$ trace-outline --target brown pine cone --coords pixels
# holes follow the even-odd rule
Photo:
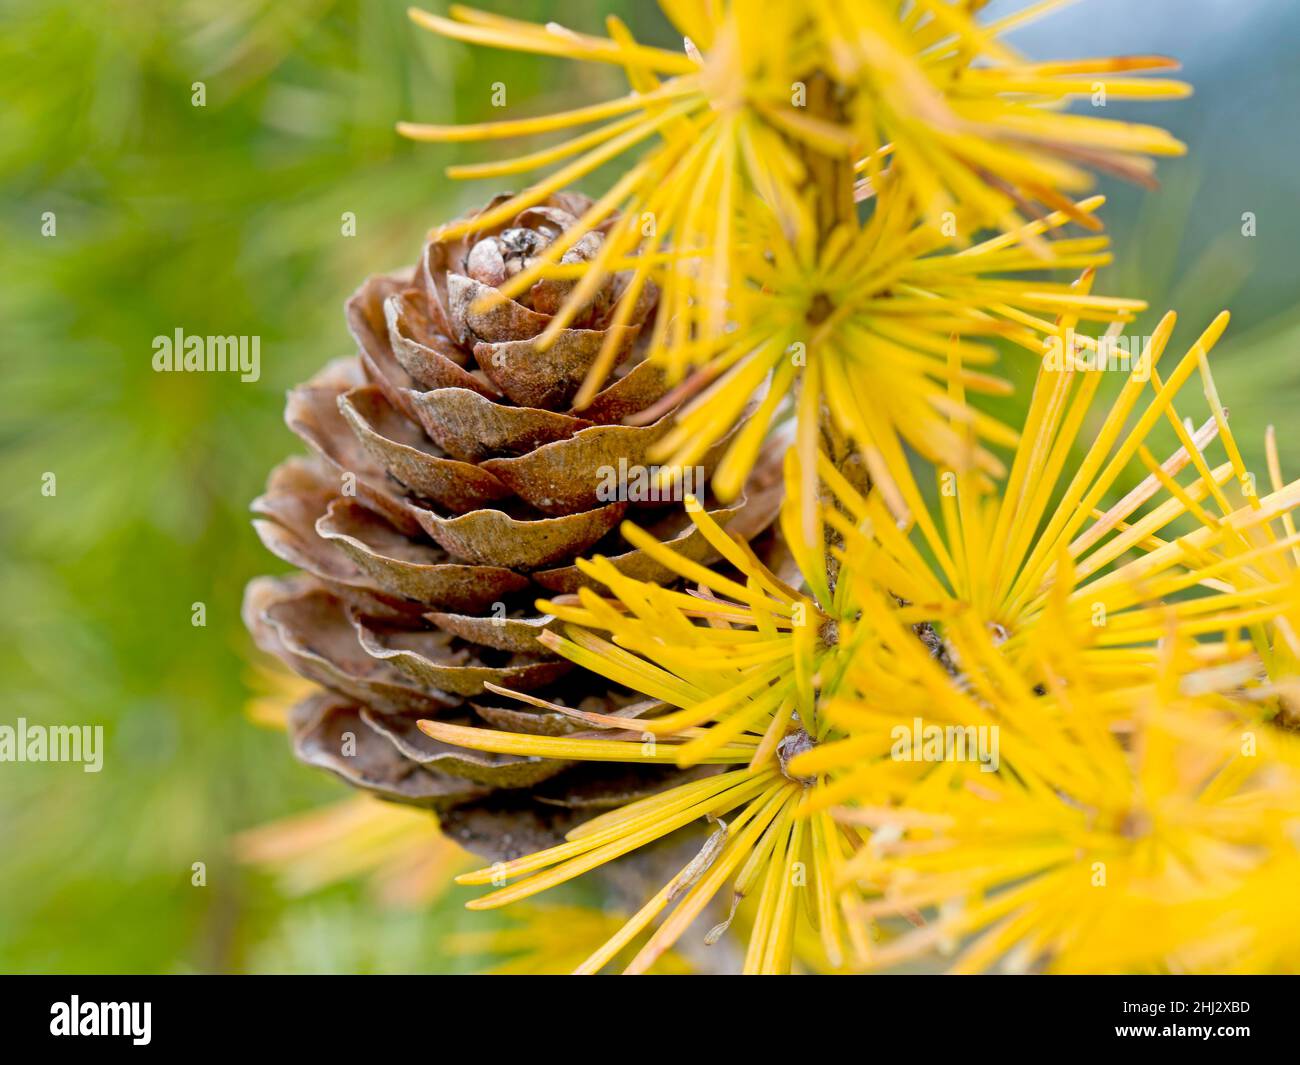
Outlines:
[[[554,619],[536,616],[536,597],[573,592],[585,582],[573,560],[599,552],[641,579],[670,580],[671,574],[623,539],[617,528],[626,516],[681,552],[706,562],[717,557],[676,503],[602,498],[612,470],[645,467],[648,449],[671,425],[672,411],[645,426],[620,423],[657,402],[667,390],[659,370],[642,360],[638,338],[656,308],[653,288],[642,293],[626,327],[609,325],[628,279],[615,274],[546,352],[534,342],[568,292],[569,282],[540,281],[523,297],[484,310],[479,298],[518,272],[588,208],[586,197],[562,192],[502,225],[453,240],[431,239],[414,271],[370,278],[345,305],[360,357],[335,361],[287,397],[286,422],[316,454],[288,460],[272,472],[265,494],[253,503],[255,529],[271,552],[305,572],[284,579],[257,578],[246,589],[244,619],[259,646],[323,688],[291,713],[290,735],[296,755],[386,799],[435,808],[450,835],[487,857],[510,857],[551,843],[578,819],[665,786],[678,773],[657,767],[607,767],[476,752],[434,741],[416,728],[419,718],[438,717],[521,732],[568,733],[576,723],[484,690],[486,682],[579,708],[636,715],[632,697],[550,655],[535,639]],[[768,528],[779,504],[780,479],[770,467],[756,475],[745,498],[724,508],[708,503],[717,520],[748,539]],[[618,365],[583,412],[570,405],[612,328],[618,328]],[[598,254],[604,233],[586,233],[563,258],[576,262]]]

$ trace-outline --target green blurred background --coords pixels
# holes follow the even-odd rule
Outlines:
[[[282,737],[245,719],[250,646],[237,615],[243,585],[253,574],[283,570],[251,533],[246,509],[273,464],[300,447],[280,421],[283,392],[328,359],[350,352],[340,304],[367,274],[414,261],[425,231],[499,189],[448,184],[442,166],[489,151],[406,144],[392,132],[398,118],[441,122],[492,118],[491,83],[504,81],[515,113],[535,113],[620,92],[617,72],[449,45],[410,25],[401,0],[0,0],[0,318],[3,322],[0,525],[0,723],[103,724],[108,744],[103,773],[86,775],[77,765],[0,765],[0,971],[473,971],[482,959],[450,956],[440,943],[446,931],[475,927],[455,890],[428,912],[385,911],[354,883],[288,900],[269,877],[233,862],[231,834],[344,796],[344,786],[291,760]],[[1288,433],[1300,394],[1296,185],[1300,75],[1293,53],[1300,13],[1290,2],[1203,0],[1087,0],[1012,38],[1036,58],[1155,51],[1180,57],[1197,95],[1169,105],[1110,105],[1113,115],[1161,122],[1190,144],[1190,158],[1163,163],[1160,193],[1104,186],[1114,196],[1105,213],[1120,257],[1097,287],[1179,309],[1179,344],[1226,305],[1235,322],[1213,365],[1255,467],[1265,423],[1277,423],[1288,469],[1300,474],[1300,436]],[[151,372],[152,338],[180,327],[188,333],[261,336],[262,379]],[[602,12],[619,12],[644,39],[674,44],[649,0],[483,0],[491,10],[598,31]],[[1256,214],[1258,236],[1240,235],[1244,211]],[[190,886],[195,861],[207,864],[207,886]],[[43,473],[57,474],[57,496],[41,495]],[[41,236],[43,213],[55,212],[57,236]],[[207,626],[191,625],[193,603],[206,604]],[[356,213],[356,236],[341,234],[343,212]],[[206,84],[206,107],[190,103],[196,81]]]

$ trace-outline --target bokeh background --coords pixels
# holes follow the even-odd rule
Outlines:
[[[500,117],[490,106],[492,82],[506,83],[510,109],[532,114],[621,92],[617,72],[451,45],[411,26],[402,0],[0,0],[0,317],[4,366],[0,386],[0,723],[103,724],[108,745],[103,772],[88,775],[75,765],[0,765],[0,972],[477,971],[486,959],[445,937],[475,925],[457,888],[425,907],[394,909],[357,881],[304,892],[234,860],[230,838],[245,829],[342,799],[344,786],[291,760],[282,735],[250,722],[246,709],[260,684],[237,610],[246,579],[284,568],[261,549],[246,514],[271,465],[299,446],[280,420],[284,390],[349,349],[341,301],[368,274],[414,261],[425,231],[500,189],[448,184],[441,168],[484,150],[406,144],[392,132],[398,118],[442,122]],[[1300,5],[1282,0],[1084,0],[1011,38],[1036,58],[1157,51],[1181,59],[1196,96],[1167,105],[1111,104],[1112,114],[1163,124],[1191,145],[1188,158],[1162,163],[1159,193],[1103,184],[1117,259],[1097,287],[1180,310],[1179,345],[1227,306],[1235,323],[1212,361],[1252,467],[1258,468],[1264,425],[1277,424],[1286,467],[1300,474],[1300,361],[1300,214],[1297,210]],[[262,378],[152,372],[152,338],[180,327],[188,333],[261,336]],[[676,46],[649,0],[482,0],[488,9],[598,31],[604,11],[620,13],[640,37]],[[43,473],[57,473],[57,496],[41,495]],[[53,211],[58,235],[41,236],[42,213]],[[1257,236],[1241,236],[1245,211],[1256,214]],[[207,626],[191,625],[192,605],[206,604]],[[356,236],[342,235],[342,213],[356,214]],[[206,886],[192,885],[194,862],[205,863]],[[206,107],[191,104],[197,81],[206,84]],[[994,0],[993,13],[1024,4]]]

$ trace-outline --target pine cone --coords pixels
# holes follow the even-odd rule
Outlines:
[[[642,359],[638,338],[655,310],[655,291],[647,286],[625,326],[610,325],[628,277],[615,274],[545,352],[535,342],[573,283],[541,280],[524,297],[485,308],[482,300],[576,222],[591,202],[564,192],[500,225],[453,240],[431,239],[415,270],[369,279],[345,305],[360,357],[333,362],[287,397],[286,422],[316,455],[283,462],[254,506],[256,532],[274,554],[305,572],[284,579],[257,578],[246,589],[244,618],[258,645],[324,688],[294,709],[289,730],[296,755],[386,799],[436,809],[449,834],[487,857],[511,857],[552,843],[578,819],[661,788],[681,774],[658,767],[605,767],[476,752],[437,742],[418,731],[416,720],[431,717],[553,735],[577,730],[574,721],[485,691],[486,682],[585,709],[636,715],[633,697],[551,655],[535,638],[554,621],[535,614],[536,597],[573,592],[585,583],[574,559],[598,552],[643,579],[671,580],[671,573],[623,540],[617,526],[627,516],[685,554],[709,563],[717,557],[674,501],[642,502],[601,498],[609,469],[644,467],[648,450],[671,426],[672,411],[647,425],[620,424],[660,400],[667,386],[658,369]],[[780,479],[770,466],[754,477],[745,498],[724,508],[707,502],[719,523],[750,539],[768,528],[779,504]],[[588,407],[575,412],[571,402],[613,328],[620,362]],[[602,230],[584,234],[563,257],[568,262],[588,260],[601,249]]]

